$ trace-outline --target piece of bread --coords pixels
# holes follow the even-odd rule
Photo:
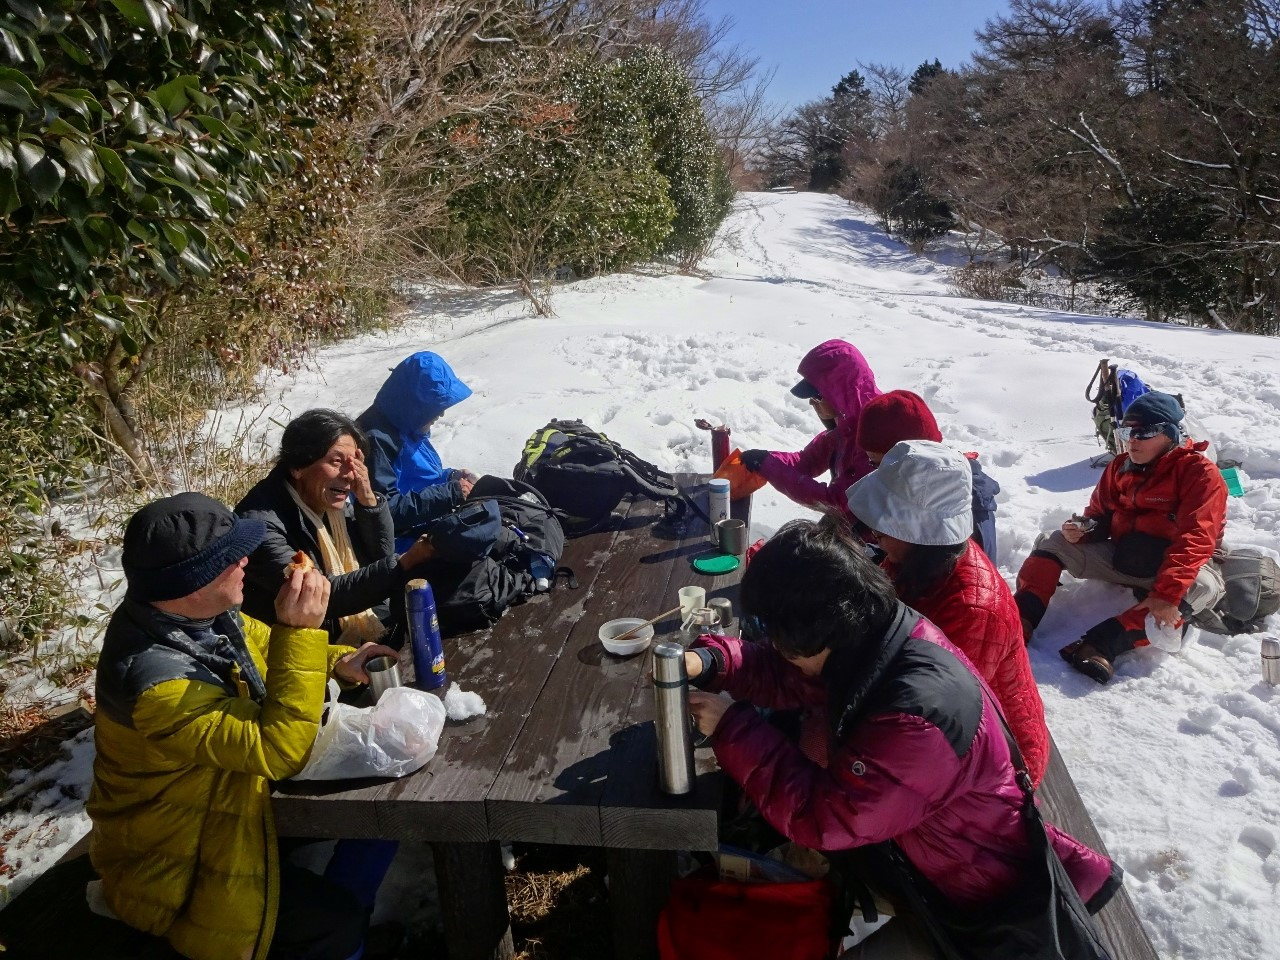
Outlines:
[[[315,568],[314,563],[309,555],[302,551],[297,551],[294,555],[291,563],[286,566],[284,574],[286,579],[290,578],[295,571],[307,572]]]

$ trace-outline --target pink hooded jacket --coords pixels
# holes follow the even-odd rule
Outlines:
[[[759,472],[777,489],[796,502],[815,507],[833,507],[847,515],[848,509],[845,493],[849,485],[870,471],[870,463],[856,442],[858,424],[863,404],[881,394],[869,365],[858,349],[846,341],[834,338],[815,347],[799,362],[798,373],[816,388],[837,413],[837,426],[815,437],[801,452],[771,451],[761,464]],[[829,483],[814,479],[828,471],[833,476]]]
[[[794,842],[822,851],[838,851],[894,839],[914,865],[945,895],[960,906],[989,902],[1015,887],[1028,854],[1027,833],[1020,815],[1021,798],[1003,729],[984,684],[971,665],[932,623],[903,606],[898,629],[889,631],[879,648],[832,652],[820,678],[808,678],[768,646],[731,637],[702,636],[696,645],[710,648],[721,669],[711,672],[704,688],[725,690],[740,700],[724,714],[711,740],[722,769],[739,783],[769,823]],[[1083,900],[1108,897],[1119,883],[1119,870],[1110,860],[1050,825],[1049,838]],[[779,709],[812,708],[828,717],[828,763],[821,767],[759,715],[752,705]]]

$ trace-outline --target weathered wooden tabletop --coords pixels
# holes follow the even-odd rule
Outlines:
[[[605,847],[614,902],[628,905],[615,913],[615,942],[619,957],[656,957],[654,918],[665,897],[677,850],[716,849],[721,780],[709,751],[700,751],[696,792],[685,798],[669,798],[657,788],[652,686],[647,681],[649,654],[617,659],[604,651],[596,636],[600,624],[623,615],[649,618],[674,605],[679,587],[704,585],[709,597],[727,596],[737,605],[738,572],[715,578],[693,572],[689,560],[712,549],[707,523],[690,511],[678,524],[664,519],[661,505],[644,499],[622,502],[607,529],[570,541],[560,563],[576,572],[578,590],[563,585],[510,610],[493,628],[445,641],[448,678],[485,698],[485,716],[445,727],[436,756],[418,772],[397,780],[285,783],[272,796],[278,832],[295,836],[421,840],[433,842],[447,939],[453,960],[512,956],[497,843],[523,841]],[[705,478],[687,475],[677,478],[704,512],[707,508]],[[656,624],[656,640],[677,633],[677,617]],[[749,522],[749,501],[738,502],[732,515]]]

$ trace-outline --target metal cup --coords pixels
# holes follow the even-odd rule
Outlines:
[[[738,519],[726,519],[715,523],[716,540],[722,553],[738,556],[745,555],[747,542],[747,534],[745,522]]]
[[[368,660],[365,664],[365,669],[369,677],[369,688],[375,703],[379,700],[384,691],[393,687],[401,686],[402,682],[397,659],[390,656],[379,656]]]
[[[708,600],[707,606],[716,611],[720,625],[725,628],[731,627],[733,620],[733,605],[730,599],[723,597]]]
[[[1273,638],[1263,638],[1261,646],[1261,654],[1262,672],[1264,681],[1271,685],[1280,685],[1280,640]]]

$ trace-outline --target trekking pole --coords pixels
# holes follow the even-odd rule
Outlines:
[[[1106,388],[1109,366],[1109,359],[1103,358],[1095,370],[1085,390],[1085,399],[1094,404],[1101,399]],[[1096,382],[1099,390],[1094,394],[1093,389]]]

